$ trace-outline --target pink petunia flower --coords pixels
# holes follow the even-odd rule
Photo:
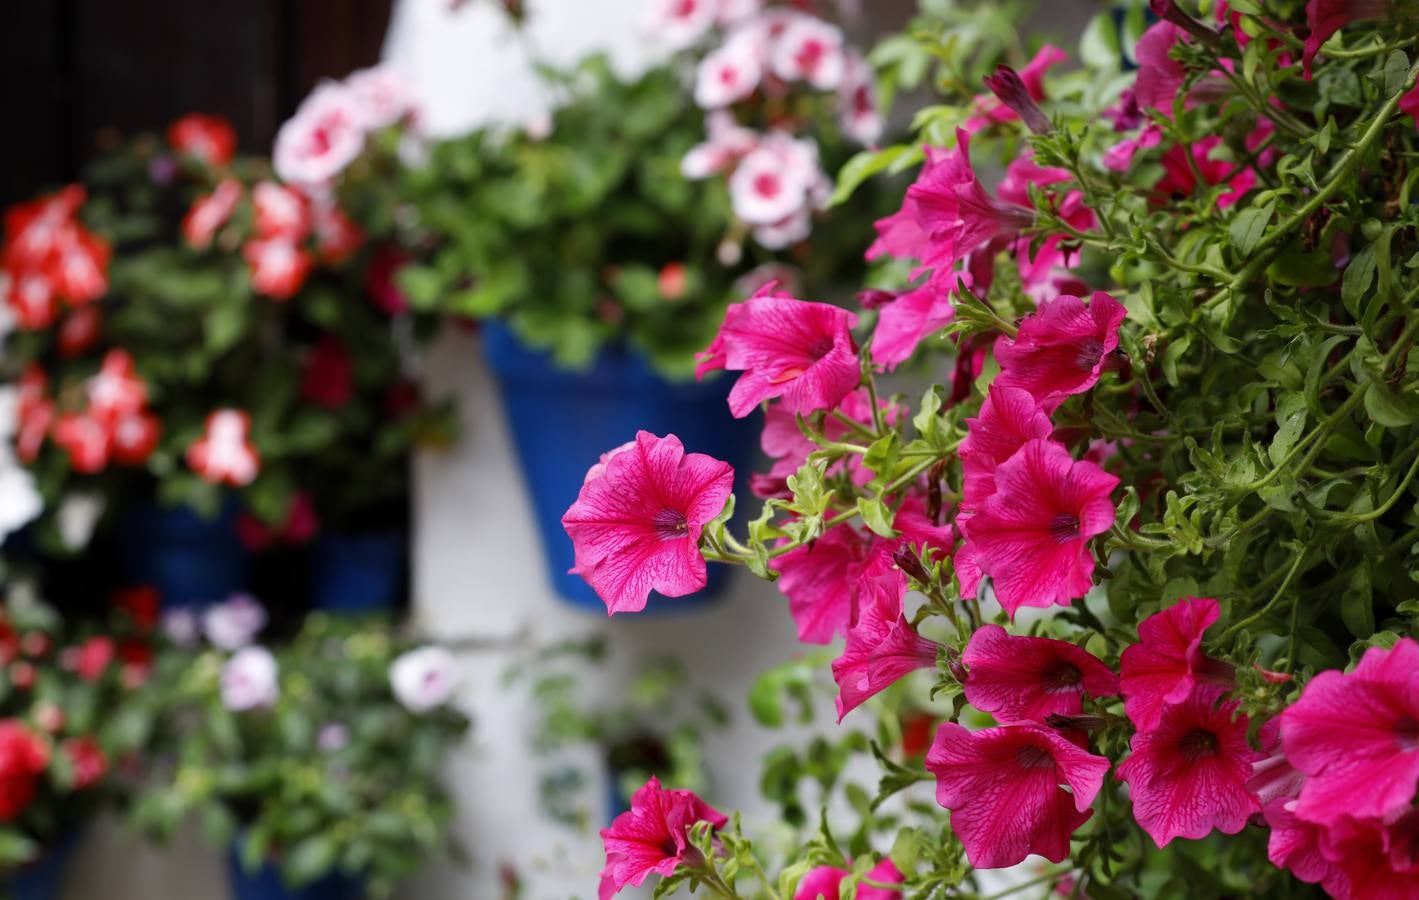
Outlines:
[[[324,187],[358,156],[363,149],[365,140],[364,112],[360,98],[345,85],[327,81],[317,87],[301,104],[293,117],[282,125],[276,137],[272,160],[277,175],[284,181],[310,188]]]
[[[224,665],[220,674],[220,695],[223,705],[234,712],[273,707],[280,698],[279,670],[277,661],[269,650],[259,645],[248,645],[235,652]]]
[[[774,561],[774,567],[781,575],[777,583],[781,592],[789,598],[789,610],[798,628],[799,639],[805,643],[826,644],[837,634],[846,634],[865,592],[876,578],[886,575],[897,580],[905,591],[905,577],[894,565],[892,556],[901,546],[928,547],[941,556],[951,554],[954,542],[954,531],[951,525],[938,526],[925,515],[919,500],[909,497],[897,511],[892,523],[899,536],[888,541],[847,523],[836,526],[810,544],[796,548]]]
[[[994,384],[1024,389],[1037,399],[1046,412],[1052,412],[1069,396],[1087,391],[1097,383],[1108,357],[1118,346],[1119,325],[1126,316],[1125,308],[1106,292],[1095,292],[1087,305],[1078,297],[1062,295],[1041,305],[1039,309],[1023,320],[1015,337],[1002,335],[996,342],[995,353],[1003,371]]]
[[[770,52],[770,65],[776,77],[789,82],[801,80],[820,90],[833,90],[839,88],[844,70],[844,40],[841,30],[836,26],[808,14],[797,14],[790,17],[782,30],[774,39]]]
[[[1094,560],[1089,548],[1090,540],[1113,525],[1115,507],[1109,496],[1120,480],[1089,461],[1075,461],[1063,446],[1045,439],[1032,439],[994,471],[996,490],[971,517],[958,523],[965,532],[972,565],[991,578],[997,598],[1011,618],[1021,606],[1046,607],[1056,604],[1066,605],[1087,593],[1093,583]],[[957,567],[966,596],[974,596],[978,587]]]
[[[721,369],[743,372],[729,393],[729,407],[734,417],[743,418],[766,399],[781,398],[784,410],[807,414],[820,409],[833,409],[860,384],[861,373],[851,330],[857,323],[856,315],[833,305],[773,296],[773,285],[767,285],[746,302],[730,305],[720,330],[710,347],[698,354],[697,377]]]
[[[1411,808],[1391,821],[1384,822],[1366,819],[1341,818],[1319,837],[1320,854],[1331,864],[1331,872],[1321,881],[1324,887],[1336,900],[1412,900],[1419,895],[1419,813]]]
[[[1083,694],[1098,697],[1115,696],[1118,692],[1118,679],[1110,669],[1086,650],[1066,641],[1030,636],[1013,636],[996,624],[985,624],[975,631],[962,656],[968,673],[963,687],[967,701],[978,709],[992,714],[999,723],[1042,722],[1048,714],[1077,715],[1083,711]]]
[[[1405,637],[1392,648],[1370,647],[1352,673],[1330,670],[1317,674],[1305,687],[1299,699],[1281,715],[1281,736],[1286,756],[1306,777],[1295,811],[1302,819],[1331,826],[1341,817],[1382,818],[1394,816],[1410,806],[1419,783],[1419,642]]]
[[[796,473],[818,445],[804,435],[797,425],[797,416],[785,410],[782,405],[770,403],[765,409],[760,445],[765,455],[774,461],[770,471],[761,477],[756,473],[756,491],[765,490],[760,496],[777,496],[786,489],[786,478]],[[866,427],[872,424],[868,391],[860,388],[846,396],[835,411]],[[827,471],[831,475],[846,468],[855,484],[862,485],[871,480],[873,474],[861,464],[861,457],[854,455],[833,464]],[[830,415],[823,420],[822,433],[830,440],[838,440],[848,436],[850,425]],[[885,400],[879,400],[879,406],[883,408],[889,421],[895,419],[898,409]]]
[[[1200,839],[1215,830],[1234,835],[1243,829],[1252,815],[1262,810],[1255,794],[1246,787],[1255,761],[1263,756],[1247,744],[1247,716],[1238,712],[1235,700],[1217,706],[1206,692],[1195,693],[1183,702],[1166,706],[1155,728],[1136,733],[1131,742],[1132,755],[1119,766],[1115,777],[1129,784],[1135,819],[1161,849],[1175,838]]]
[[[1166,203],[1172,198],[1188,198],[1193,196],[1199,188],[1197,173],[1202,174],[1203,186],[1210,187],[1224,184],[1229,188],[1216,199],[1218,208],[1230,207],[1255,186],[1257,177],[1253,168],[1239,168],[1235,163],[1211,157],[1212,151],[1221,144],[1221,136],[1213,135],[1197,141],[1186,147],[1176,146],[1170,148],[1159,158],[1165,172],[1152,189],[1154,203]],[[1189,153],[1193,162],[1187,162]]]
[[[1419,125],[1419,85],[1405,94],[1401,99],[1398,107],[1401,112],[1416,120],[1416,125]]]
[[[951,811],[951,828],[964,844],[969,863],[976,868],[1000,868],[1015,865],[1034,853],[1058,863],[1069,855],[1071,834],[1093,814],[1090,808],[1110,764],[1106,758],[1088,753],[1049,728],[1036,724],[1008,725],[971,732],[956,723],[942,723],[924,764],[937,778],[937,803]]]
[[[689,831],[696,822],[708,821],[716,828],[723,828],[729,820],[689,790],[664,790],[654,775],[632,797],[630,810],[617,816],[609,828],[602,829],[600,833],[606,853],[606,864],[601,874],[598,896],[600,900],[607,900],[627,886],[640,886],[651,873],[669,877],[681,864],[698,865],[703,861],[699,852],[689,841]]]
[[[1001,385],[998,380],[991,385],[977,417],[966,419],[968,431],[958,450],[963,472],[962,510],[971,512],[996,491],[994,474],[997,467],[1010,458],[1029,440],[1050,438],[1053,428],[1049,417],[1030,393],[1022,389]]]
[[[1129,168],[1138,152],[1156,147],[1161,143],[1163,135],[1162,130],[1156,123],[1149,122],[1141,128],[1137,135],[1121,140],[1106,151],[1103,160],[1105,167],[1112,171],[1123,172]]]
[[[1234,683],[1233,669],[1229,664],[1207,657],[1200,649],[1205,631],[1220,615],[1218,601],[1210,598],[1186,597],[1144,620],[1138,626],[1139,642],[1125,649],[1121,656],[1121,688],[1125,701],[1125,713],[1139,731],[1147,731],[1156,727],[1166,707],[1186,701],[1197,693],[1208,699],[1215,699],[1231,690]]]
[[[1029,100],[1036,103],[1045,100],[1043,78],[1052,66],[1067,60],[1068,56],[1063,50],[1046,43],[1018,73],[1018,78]],[[993,124],[998,124],[1020,120],[1019,112],[1006,104],[993,92],[986,94],[978,95],[972,105],[972,114],[962,126],[966,131],[973,134]]]
[[[914,670],[935,667],[938,645],[918,635],[904,617],[903,600],[906,589],[905,581],[896,573],[885,573],[870,577],[857,606],[854,622],[848,630],[843,652],[832,664],[833,677],[839,688],[836,704],[839,722],[853,709]]]
[[[1306,4],[1306,14],[1309,33],[1305,41],[1302,57],[1303,72],[1306,80],[1311,80],[1313,62],[1321,47],[1338,31],[1356,21],[1384,17],[1393,4],[1393,0],[1309,0]]]
[[[923,340],[939,332],[954,319],[954,307],[949,289],[938,281],[928,281],[921,286],[906,292],[881,308],[872,339],[872,356],[875,363],[890,370],[911,357]]]
[[[799,883],[792,900],[840,900],[840,883],[851,874],[846,870],[828,866],[820,866],[809,871]],[[885,858],[865,874],[864,882],[858,885],[855,896],[857,900],[900,900],[903,892],[873,885],[896,885],[905,883],[904,876],[890,858]]]
[[[1134,89],[1136,101],[1140,107],[1155,109],[1171,118],[1174,101],[1181,92],[1186,79],[1186,70],[1181,63],[1171,57],[1171,49],[1187,34],[1178,26],[1168,21],[1159,21],[1148,28],[1136,43],[1135,54],[1139,69]]]
[[[353,72],[344,79],[344,84],[353,96],[361,124],[365,129],[373,131],[391,126],[416,112],[411,90],[404,77],[387,64],[381,64]]]
[[[686,454],[681,441],[672,434],[662,438],[641,430],[634,442],[612,453],[589,472],[578,497],[561,520],[574,545],[576,564],[572,571],[582,576],[607,605],[608,614],[641,611],[652,589],[667,597],[681,597],[704,588],[707,582],[706,563],[698,547],[703,526],[720,514],[732,490],[734,474],[731,465],[700,453]]]

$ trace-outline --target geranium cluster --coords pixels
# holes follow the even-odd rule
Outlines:
[[[0,835],[5,838],[0,868],[24,863],[76,822],[95,803],[115,766],[137,749],[132,721],[120,723],[120,710],[127,710],[129,697],[148,682],[154,663],[154,632],[158,615],[157,593],[144,589],[121,590],[112,597],[109,625],[103,629],[66,627],[55,611],[29,598],[22,589],[14,589],[0,608],[0,762]]]
[[[0,280],[8,310],[18,328],[30,330],[50,328],[61,315],[61,304],[67,311],[65,329],[76,333],[74,339],[92,330],[90,305],[108,291],[108,267],[111,251],[109,243],[84,226],[79,217],[87,195],[82,185],[71,185],[56,193],[11,207],[5,214],[5,240],[0,255]]]
[[[1037,855],[1058,864],[1040,879],[1081,896],[1191,889],[1200,871],[1228,896],[1278,896],[1307,881],[1342,899],[1419,893],[1413,810],[1419,779],[1415,481],[1416,241],[1407,178],[1418,151],[1412,10],[1401,4],[1306,3],[1292,21],[1239,1],[1201,17],[1161,0],[1150,11],[1094,20],[1084,40],[1085,71],[1045,80],[1065,54],[1047,45],[1017,71],[984,39],[978,53],[954,54],[959,41],[1009,30],[996,12],[941,3],[910,39],[891,42],[895,80],[938,59],[948,99],[917,117],[923,141],[860,158],[840,176],[846,188],[875,171],[921,161],[920,172],[866,254],[884,264],[858,313],[768,287],[729,309],[716,339],[698,358],[700,375],[736,372],[728,409],[738,418],[762,407],[771,470],[752,479],[764,505],[741,540],[731,530],[733,472],[728,465],[646,431],[593,467],[564,521],[582,573],[616,614],[703,588],[707,561],[737,563],[779,584],[803,642],[844,642],[831,668],[839,717],[912,693],[940,724],[921,763],[874,748],[885,774],[876,805],[860,814],[850,860],[825,819],[775,881],[737,826],[698,799],[651,784],[607,833],[602,896],[654,873],[737,898],[752,874],[769,895],[836,896],[845,878],[863,893],[899,884],[925,893]],[[916,403],[883,393],[882,373],[932,356],[944,351],[943,379]],[[926,780],[949,817],[885,817],[877,804]],[[985,145],[1000,155],[1002,179],[981,178],[971,156]],[[921,669],[935,677],[928,700],[911,683]],[[891,853],[864,854],[877,834]],[[979,78],[984,93],[950,93]],[[1162,848],[1189,840],[1188,857]]]
[[[813,214],[825,209],[833,188],[819,161],[819,147],[810,133],[814,118],[803,107],[825,104],[835,110],[842,135],[866,145],[879,139],[882,128],[870,66],[848,43],[840,26],[810,11],[815,4],[765,2],[759,0],[660,0],[653,5],[653,33],[674,50],[693,50],[697,60],[693,93],[695,102],[707,112],[707,137],[683,158],[681,169],[687,179],[726,176],[734,213],[761,246],[776,250],[804,240],[811,233]]]

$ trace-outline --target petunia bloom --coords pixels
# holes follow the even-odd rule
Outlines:
[[[904,876],[890,858],[885,858],[868,871],[857,887],[855,895],[856,900],[901,900],[902,891],[874,885],[896,885],[905,883]],[[841,900],[840,883],[851,874],[846,870],[828,866],[820,866],[809,871],[799,883],[792,900]]]
[[[1125,308],[1106,292],[1095,292],[1088,304],[1078,297],[1062,295],[1041,305],[1039,309],[1024,319],[1014,337],[1001,335],[994,349],[1003,371],[994,384],[1024,389],[1039,401],[1047,413],[1051,412],[1069,396],[1087,391],[1098,381],[1108,356],[1118,347],[1119,325],[1126,316]]]
[[[1132,755],[1119,766],[1115,776],[1129,785],[1135,819],[1160,848],[1176,838],[1200,839],[1215,829],[1233,835],[1244,829],[1250,816],[1262,810],[1257,797],[1246,785],[1252,774],[1252,764],[1263,756],[1247,744],[1247,716],[1237,713],[1236,701],[1216,705],[1206,692],[1197,692],[1182,702],[1165,707],[1155,728],[1136,733],[1131,742]]]
[[[904,617],[903,602],[906,586],[902,577],[891,574],[880,574],[870,580],[859,600],[854,621],[848,630],[843,652],[832,664],[833,677],[839,688],[836,704],[839,722],[850,711],[916,669],[934,667],[939,645],[918,635]]]
[[[818,446],[799,429],[796,415],[787,411],[780,404],[770,403],[765,409],[760,445],[765,455],[774,461],[770,471],[764,475],[754,474],[754,490],[762,496],[778,496],[787,491],[786,478],[796,473]],[[846,396],[835,411],[865,427],[871,426],[873,418],[867,391],[860,388]],[[847,468],[855,484],[865,484],[872,479],[872,473],[861,464],[861,457],[852,454],[851,458],[834,463],[827,471],[830,475]],[[833,415],[823,421],[822,432],[830,441],[845,438],[852,429],[849,425]],[[879,406],[885,410],[885,417],[891,422],[899,410],[885,400],[879,400]]]
[[[365,113],[360,97],[345,85],[326,81],[317,87],[301,104],[292,118],[283,124],[277,133],[272,159],[274,170],[283,181],[307,187],[324,187],[360,154],[365,142]]]
[[[1001,385],[998,380],[991,385],[977,417],[966,419],[968,433],[958,449],[963,471],[962,510],[972,512],[996,490],[994,473],[997,467],[1011,457],[1029,440],[1049,438],[1053,431],[1052,423],[1038,402],[1029,392],[1022,389]]]
[[[572,571],[582,576],[607,605],[608,614],[641,611],[652,589],[667,597],[680,597],[702,589],[707,583],[706,564],[699,547],[702,528],[721,513],[734,485],[731,465],[700,453],[686,453],[680,440],[672,434],[662,438],[641,430],[634,442],[615,450],[589,471],[578,497],[561,520],[574,545],[576,564]]]
[[[1352,672],[1323,671],[1310,680],[1297,701],[1281,714],[1281,734],[1284,751],[1291,764],[1306,775],[1295,811],[1301,818],[1329,826],[1343,816],[1385,819],[1408,809],[1419,786],[1419,641],[1405,637],[1391,648],[1370,647]]]
[[[1068,56],[1064,51],[1047,43],[1038,50],[1033,58],[1016,74],[1023,96],[1018,99],[1022,102],[1037,103],[1045,99],[1043,79],[1048,70],[1055,65],[1066,60]],[[992,93],[977,96],[972,106],[972,114],[962,126],[967,132],[974,133],[994,124],[999,124],[1018,120],[1020,116],[1019,109],[1003,101],[987,79],[987,86],[992,88]]]
[[[1199,692],[1207,699],[1215,699],[1230,690],[1234,682],[1232,666],[1206,656],[1200,649],[1205,631],[1220,615],[1218,601],[1210,598],[1186,597],[1141,622],[1138,627],[1139,642],[1125,649],[1121,656],[1121,688],[1125,701],[1125,713],[1139,731],[1155,728],[1167,706],[1184,702]]]
[[[1118,679],[1111,670],[1089,652],[1067,641],[1031,636],[1014,636],[998,625],[985,624],[975,631],[962,656],[967,672],[964,688],[966,699],[975,708],[990,713],[1001,723],[1042,722],[1048,714],[1076,715],[1082,712],[1084,693],[1097,697],[1115,696],[1118,692]]]
[[[202,626],[205,637],[214,646],[227,651],[235,651],[251,643],[267,623],[268,616],[264,607],[253,596],[237,593],[218,603],[214,604],[202,614]]]
[[[1078,747],[1051,729],[1033,724],[1003,726],[971,732],[956,723],[942,723],[924,764],[937,778],[937,803],[951,811],[951,828],[964,845],[969,862],[976,868],[1000,868],[1015,865],[1033,853],[1057,863],[1069,856],[1071,834],[1093,814],[1090,808],[1109,766],[1108,760]]]
[[[844,71],[844,40],[842,32],[838,27],[808,14],[795,14],[790,17],[775,38],[770,53],[770,65],[776,77],[789,82],[801,80],[820,90],[833,90],[839,87]]]
[[[990,575],[997,599],[1011,617],[1022,606],[1046,607],[1057,604],[1066,605],[1087,593],[1093,583],[1094,560],[1089,548],[1091,538],[1108,530],[1113,523],[1115,507],[1109,496],[1120,480],[1089,461],[1075,461],[1063,446],[1045,439],[1032,439],[994,471],[996,492],[982,502],[976,513],[961,523],[973,561],[983,575]],[[973,597],[977,587],[962,577],[962,589]]]
[[[1323,45],[1338,31],[1356,21],[1384,17],[1393,4],[1393,0],[1309,0],[1306,4],[1306,14],[1309,33],[1305,41],[1302,58],[1304,76],[1307,81],[1311,79],[1313,61]]]
[[[781,398],[785,411],[805,414],[821,409],[833,409],[860,384],[861,372],[851,331],[858,321],[854,313],[829,304],[810,302],[772,295],[772,285],[767,285],[748,301],[729,306],[721,329],[709,348],[698,355],[697,377],[719,369],[743,372],[729,394],[729,407],[734,417],[743,418],[766,399]]]
[[[697,68],[694,95],[697,105],[706,110],[720,110],[751,95],[758,86],[763,73],[764,49],[760,36],[755,32],[739,31],[721,46],[705,56]]]
[[[949,289],[936,281],[930,281],[904,293],[881,308],[872,339],[872,356],[875,363],[890,370],[911,357],[922,341],[939,332],[954,319],[955,311]]]
[[[600,831],[606,855],[606,863],[600,878],[598,900],[607,900],[627,886],[640,886],[651,873],[667,878],[682,864],[697,864],[702,862],[699,851],[689,842],[689,831],[697,822],[706,821],[716,828],[723,828],[729,820],[689,790],[664,790],[654,775],[632,797],[630,809],[616,817],[611,826]]]

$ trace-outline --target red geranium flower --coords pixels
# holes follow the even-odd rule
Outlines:
[[[211,167],[221,167],[229,163],[235,154],[237,139],[236,132],[226,119],[219,116],[191,113],[172,122],[167,131],[168,142],[177,152],[188,155]]]

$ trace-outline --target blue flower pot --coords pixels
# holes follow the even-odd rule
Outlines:
[[[394,606],[402,591],[407,569],[408,549],[407,536],[401,533],[375,534],[323,534],[315,545],[312,564],[312,602],[316,609],[349,614],[363,614],[389,610]]]
[[[65,871],[79,844],[80,832],[76,830],[64,835],[47,849],[39,859],[6,878],[0,880],[0,897],[7,897],[16,900],[58,900],[63,884]]]
[[[705,383],[670,383],[657,374],[642,356],[623,347],[604,348],[587,371],[571,371],[559,368],[547,353],[529,348],[503,323],[491,320],[484,325],[484,347],[489,366],[498,376],[503,404],[532,500],[552,584],[559,594],[575,606],[604,613],[605,605],[580,577],[567,572],[574,564],[573,547],[561,524],[561,517],[576,499],[588,469],[599,460],[601,454],[634,439],[638,430],[679,436],[687,451],[704,453],[730,463],[740,478],[746,481],[757,454],[760,415],[736,421],[729,413],[726,400],[732,379],[724,376]],[[673,599],[654,597],[648,610],[687,609],[710,601],[723,589],[730,573],[727,567],[711,565],[707,589],[689,597]]]
[[[129,584],[149,585],[157,589],[165,608],[202,608],[225,599],[246,586],[249,554],[238,538],[235,524],[238,513],[236,501],[227,501],[213,519],[205,518],[187,506],[163,507],[151,503],[142,505],[127,513],[120,532],[121,550]]]
[[[254,872],[248,872],[241,863],[239,845],[235,841],[229,849],[228,861],[231,892],[234,900],[361,900],[365,896],[363,882],[336,872],[297,888],[288,887],[282,879],[278,867],[267,863]]]

